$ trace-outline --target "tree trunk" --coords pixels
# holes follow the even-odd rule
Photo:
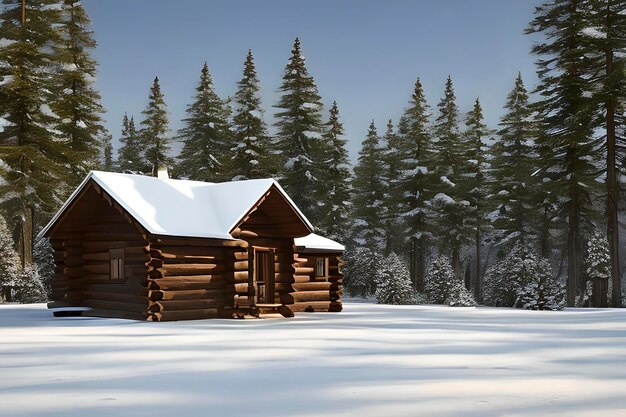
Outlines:
[[[481,240],[480,227],[476,227],[475,244],[475,254],[476,260],[475,265],[474,294],[475,300],[480,303],[482,300],[482,288],[481,265]]]
[[[567,272],[567,289],[566,302],[568,307],[574,307],[575,304],[579,278],[578,240],[579,236],[579,226],[578,197],[575,183],[570,185],[570,206],[568,216],[568,225],[567,248],[568,261]]]
[[[613,51],[610,46],[611,28],[611,1],[609,0],[607,4],[606,28],[607,32],[606,67],[606,90],[607,94],[606,111],[607,153],[607,205],[606,209],[607,215],[607,237],[609,245],[611,267],[612,291],[612,306],[617,308],[622,307],[621,282],[619,259],[619,237],[618,214],[618,202],[619,192],[615,162],[616,158],[615,106],[614,93],[614,88],[612,80],[613,76]]]
[[[33,208],[27,207],[24,212],[23,219],[21,225],[20,236],[18,248],[20,260],[23,268],[32,265],[33,253],[32,255],[33,247]]]

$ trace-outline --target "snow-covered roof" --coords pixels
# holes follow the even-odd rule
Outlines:
[[[313,249],[329,251],[344,251],[345,247],[339,243],[327,238],[312,233],[304,237],[296,238],[294,240],[295,245],[299,247],[303,247],[309,249]]]
[[[164,179],[140,175],[92,171],[88,175],[39,235],[45,235],[87,184],[89,180],[94,180],[105,191],[151,234],[186,237],[233,239],[230,232],[273,185],[277,188],[309,229],[313,232],[313,226],[274,179],[260,179],[219,183],[212,183],[186,180]]]

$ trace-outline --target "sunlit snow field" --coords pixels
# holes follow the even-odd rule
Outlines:
[[[436,306],[385,306],[346,301],[343,313],[318,313],[300,315],[294,319],[214,320],[161,323],[89,318],[53,318],[43,305],[0,305],[0,417],[41,416],[171,416],[175,417],[228,416],[326,416],[411,416],[626,416],[626,310],[571,310],[563,312],[542,312],[485,308],[452,308]]]

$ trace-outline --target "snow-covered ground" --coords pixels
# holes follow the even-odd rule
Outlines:
[[[563,312],[542,312],[484,308],[452,308],[433,306],[384,306],[346,301],[344,313],[299,315],[296,319],[216,320],[158,323],[86,318],[53,318],[43,305],[0,305],[0,417],[43,416],[148,416],[152,417],[249,416],[277,417],[406,416],[626,416],[626,310],[571,310]]]

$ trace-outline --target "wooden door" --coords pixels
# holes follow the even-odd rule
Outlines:
[[[274,303],[275,280],[274,271],[274,249],[257,249],[255,252],[255,282],[256,304],[269,304]]]

